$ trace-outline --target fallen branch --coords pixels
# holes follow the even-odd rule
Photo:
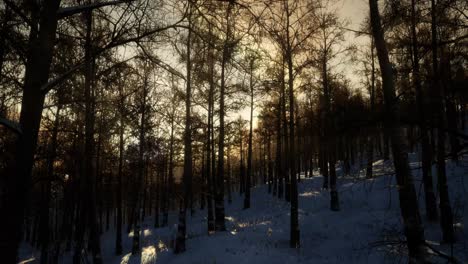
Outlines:
[[[450,264],[451,263],[461,263],[463,262],[457,259],[453,256],[450,256],[438,250],[434,247],[428,243],[427,242],[423,243],[430,249],[438,256],[448,260]]]

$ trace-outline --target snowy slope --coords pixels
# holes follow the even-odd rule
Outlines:
[[[312,179],[302,179],[299,185],[299,209],[301,240],[301,249],[289,249],[289,204],[268,194],[266,186],[255,187],[252,192],[252,209],[242,210],[242,197],[235,193],[232,205],[226,204],[227,231],[211,235],[206,232],[206,211],[197,211],[193,217],[188,216],[188,230],[187,251],[179,256],[172,253],[171,244],[176,232],[176,214],[170,216],[171,227],[156,229],[152,228],[152,219],[148,219],[143,226],[142,243],[143,249],[140,256],[133,256],[129,253],[122,256],[114,256],[114,231],[107,232],[102,238],[104,263],[273,263],[391,263],[406,262],[401,253],[404,249],[402,227],[394,176],[390,174],[391,166],[389,162],[377,161],[374,165],[375,174],[384,175],[368,181],[358,176],[338,179],[341,211],[333,212],[329,210],[329,192],[321,189],[322,177],[316,174]],[[466,159],[456,166],[448,161],[447,170],[451,192],[450,197],[455,218],[458,242],[454,245],[453,252],[459,260],[468,261],[468,232],[465,228],[468,224],[468,178],[468,160]],[[451,251],[450,245],[440,245],[441,235],[439,225],[425,222],[426,239],[439,250],[449,255]],[[414,170],[415,182],[419,195],[422,218],[424,219],[423,191],[418,170]],[[23,260],[34,258],[34,254],[26,246],[22,248]],[[124,239],[124,252],[130,252],[132,233]],[[443,258],[433,257],[434,262],[447,263]],[[62,262],[67,263],[70,259],[70,255],[63,255]],[[412,167],[419,167],[419,163],[413,163]]]

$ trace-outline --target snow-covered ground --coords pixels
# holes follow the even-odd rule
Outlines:
[[[170,214],[171,227],[152,229],[153,221],[150,217],[143,225],[141,255],[132,257],[131,253],[114,256],[114,248],[115,234],[112,230],[102,236],[103,263],[297,263],[405,263],[402,227],[395,178],[391,173],[391,163],[376,160],[374,165],[375,175],[382,175],[368,181],[358,174],[348,178],[338,177],[341,212],[332,212],[329,208],[329,192],[321,189],[323,178],[317,174],[311,179],[302,179],[299,185],[299,214],[301,245],[299,249],[289,249],[289,204],[268,194],[266,186],[258,186],[252,189],[252,208],[242,211],[243,198],[235,193],[232,204],[226,204],[226,217],[227,231],[210,235],[207,234],[206,211],[196,211],[193,217],[188,217],[188,228],[187,251],[179,256],[172,253],[171,245],[176,233],[176,214]],[[457,259],[463,262],[468,261],[468,232],[465,228],[468,224],[468,158],[456,165],[448,161],[447,169],[454,220],[458,242],[452,246],[440,244],[441,234],[439,224],[425,222],[422,185],[420,178],[420,170],[414,170],[415,183],[419,196],[421,214],[424,221],[426,238],[437,250],[449,255],[453,252]],[[32,261],[40,255],[24,245],[21,250],[22,259]],[[131,235],[124,237],[124,252],[131,252]],[[434,256],[433,262],[447,263],[446,259]],[[65,254],[62,259],[64,263],[69,262],[71,255]],[[421,164],[414,162],[411,167],[416,168]],[[415,155],[411,155],[412,160],[416,159]]]

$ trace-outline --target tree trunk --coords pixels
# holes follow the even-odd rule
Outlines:
[[[89,226],[89,245],[93,253],[93,262],[102,263],[100,252],[100,243],[97,225],[96,196],[96,188],[95,173],[93,161],[94,149],[94,131],[95,117],[94,106],[95,102],[94,93],[94,65],[92,41],[92,30],[93,20],[91,11],[84,12],[84,20],[86,24],[85,60],[86,61],[85,70],[84,96],[85,100],[85,114],[84,118],[85,126],[85,134],[84,153],[80,183],[80,206],[78,220],[77,242],[75,248],[75,253],[73,259],[73,263],[79,263],[82,258],[82,251],[84,247],[84,233]]]
[[[142,95],[142,101],[140,106],[141,118],[140,116],[139,139],[138,162],[138,175],[135,183],[133,197],[132,206],[133,232],[132,255],[137,255],[140,251],[140,213],[142,207],[140,203],[140,195],[143,195],[144,185],[145,163],[145,159],[144,155],[146,142],[145,144],[146,125],[147,115],[146,111],[148,88],[148,80],[149,76],[147,66],[145,62],[144,77],[144,81]]]
[[[431,25],[432,47],[432,55],[434,84],[434,89],[437,93],[436,98],[437,109],[436,113],[437,125],[437,151],[436,155],[437,165],[436,163],[440,202],[439,206],[440,210],[441,220],[440,222],[443,235],[443,241],[447,243],[453,243],[455,240],[453,226],[453,216],[451,207],[449,197],[445,164],[445,119],[444,102],[445,94],[443,88],[440,83],[440,78],[438,66],[438,54],[437,32],[436,7],[435,0],[431,0]]]
[[[162,194],[165,187],[162,182],[168,172],[167,159],[165,154],[161,158],[162,167],[161,165],[162,170],[159,170],[161,171],[155,173],[155,178],[156,176],[155,183],[155,189],[154,220],[154,227],[159,229],[160,225],[160,218],[159,220],[160,212],[160,206],[161,204],[164,209],[165,205],[165,194]],[[151,206],[149,206],[151,213]],[[151,199],[148,200],[151,201]]]
[[[55,117],[49,150],[49,156],[47,160],[47,169],[46,178],[44,182],[44,187],[43,198],[41,208],[40,231],[41,256],[40,261],[41,264],[45,264],[49,263],[49,244],[50,236],[49,217],[49,213],[51,190],[51,182],[54,178],[54,163],[56,155],[57,141],[60,113],[62,106],[61,102],[58,102]]]
[[[246,187],[245,180],[245,170],[244,159],[243,140],[243,133],[242,129],[239,131],[240,135],[240,162],[239,166],[240,178],[240,184],[239,188],[240,194],[244,194],[245,192],[245,185]]]
[[[424,187],[425,199],[426,216],[429,221],[437,221],[438,215],[436,203],[436,199],[433,187],[432,172],[432,156],[428,132],[428,126],[427,128],[423,100],[424,102],[421,84],[419,66],[419,56],[416,32],[416,0],[411,0],[411,25],[412,45],[413,57],[412,61],[413,65],[413,85],[416,91],[416,96],[418,111],[419,126],[421,141],[422,163],[422,174]]]
[[[268,192],[270,195],[272,191],[273,177],[273,170],[271,152],[271,135],[268,131],[267,142],[267,162],[268,180]]]
[[[374,139],[373,141],[374,133],[374,127],[372,124],[369,130],[367,149],[367,159],[366,178],[369,179],[373,177],[373,173]],[[374,117],[373,113],[375,112],[375,67],[374,44],[372,40],[371,45],[371,76],[370,99],[370,107],[371,117]]]
[[[14,152],[14,159],[9,163],[5,178],[5,188],[2,192],[0,207],[0,234],[0,254],[4,263],[16,263],[19,244],[21,240],[23,218],[27,200],[30,193],[31,172],[34,162],[34,157],[45,97],[45,93],[41,91],[41,87],[48,82],[55,41],[57,22],[57,11],[60,4],[59,0],[43,2],[42,7],[31,10],[31,22],[32,26],[29,35],[27,61],[25,72],[20,118],[20,126],[23,132],[16,140],[16,148]]]
[[[386,126],[386,124],[384,124],[383,127],[383,136],[384,144],[383,157],[384,161],[386,161],[390,159],[390,138],[388,130]]]
[[[166,194],[164,199],[163,210],[163,221],[162,226],[166,226],[168,225],[168,221],[169,201],[170,199],[169,194],[172,194],[174,190],[173,191],[173,186],[172,186],[175,181],[174,176],[174,143],[175,137],[174,139],[175,119],[175,108],[173,108],[171,115],[171,129],[170,140],[169,153],[168,176],[168,183],[166,188],[169,189],[164,191]]]
[[[122,185],[123,169],[124,147],[124,111],[125,99],[123,93],[123,87],[119,84],[119,96],[120,100],[119,109],[119,159],[118,167],[117,186],[117,215],[116,232],[116,236],[115,255],[121,255],[123,250],[122,245],[122,217],[123,219],[122,210]]]
[[[333,211],[339,211],[340,209],[338,192],[337,191],[337,178],[335,164],[336,166],[336,142],[334,138],[331,141],[330,147],[331,149],[329,166],[330,164],[330,209]],[[335,135],[332,136],[335,137]]]
[[[294,80],[292,51],[289,28],[290,22],[289,13],[286,17],[287,21],[287,52],[286,52],[288,71],[289,105],[289,118],[290,116],[289,125],[289,153],[290,196],[291,205],[290,218],[290,248],[296,248],[300,247],[300,236],[298,216],[298,202],[297,179],[295,161],[294,159],[296,155],[295,148],[295,138],[294,101]],[[286,0],[285,7],[287,14],[289,9],[288,3]]]
[[[282,145],[281,142],[281,100],[279,97],[278,102],[278,107],[276,113],[277,113],[276,118],[276,147],[275,168],[275,172],[273,186],[273,196],[279,195],[278,196],[278,198],[281,198],[282,190],[282,181],[281,174],[282,176],[281,154]]]
[[[94,149],[95,142],[94,141],[95,111],[94,82],[95,66],[92,42],[92,32],[93,22],[92,11],[88,11],[83,14],[86,22],[86,32],[85,55],[86,60],[85,73],[84,95],[85,101],[85,134],[84,157],[84,173],[83,182],[82,199],[86,201],[86,211],[85,216],[87,219],[82,219],[82,224],[86,223],[86,226],[89,226],[89,244],[92,251],[94,263],[102,263],[100,252],[100,244],[97,219],[96,196],[96,185],[94,165],[93,163]],[[79,249],[81,252],[82,248]]]
[[[0,31],[0,36],[6,36],[7,33],[8,35],[8,22],[10,22],[11,18],[11,13],[10,8],[6,5],[4,8],[4,12],[3,16],[1,20]],[[2,72],[5,59],[5,54],[7,54],[7,47],[6,38],[2,37],[0,40],[0,83],[2,80]],[[0,108],[0,116],[6,116],[6,112],[4,108],[4,100],[5,100],[4,96],[5,96],[3,91],[1,92],[0,103],[1,103]]]
[[[323,183],[322,188],[326,190],[329,186],[329,168],[328,164],[329,156],[327,148],[326,140],[324,139],[324,142],[320,145],[321,157],[321,166],[323,178]],[[322,138],[326,138],[323,136],[322,136]]]
[[[205,141],[202,146],[201,165],[201,183],[202,183],[200,187],[200,211],[204,210],[205,209],[206,195],[207,190],[206,185],[207,180],[206,177],[206,162],[205,155],[207,147],[207,142]],[[203,131],[203,135],[207,134],[206,128],[204,128]]]
[[[253,127],[253,119],[254,99],[254,95],[253,72],[253,66],[254,60],[252,59],[250,63],[250,118],[249,127],[248,150],[247,170],[246,181],[246,190],[244,202],[244,209],[246,209],[250,208],[250,193],[251,183],[250,183],[252,176],[252,149]]]
[[[371,22],[372,32],[376,47],[382,76],[385,107],[387,118],[387,125],[391,139],[393,156],[398,188],[401,212],[404,224],[405,233],[409,252],[410,262],[424,262],[425,258],[423,249],[424,245],[424,230],[421,221],[417,202],[417,198],[408,161],[407,147],[405,145],[400,123],[395,99],[396,99],[392,67],[390,62],[379,15],[377,0],[369,0]]]
[[[186,229],[186,211],[191,199],[192,166],[192,161],[191,118],[191,100],[192,94],[191,73],[192,63],[191,59],[192,29],[192,7],[190,2],[188,19],[189,23],[187,42],[187,78],[185,100],[185,120],[184,143],[184,160],[183,183],[184,197],[181,201],[181,205],[179,209],[179,221],[178,228],[175,251],[176,254],[184,252],[186,249],[185,243]]]
[[[339,211],[339,201],[336,183],[337,180],[336,175],[336,140],[334,118],[332,115],[331,102],[331,92],[330,87],[328,83],[328,78],[327,57],[325,52],[322,63],[323,64],[322,75],[324,89],[325,109],[325,124],[326,130],[325,137],[328,144],[326,149],[328,156],[328,166],[325,162],[325,167],[329,166],[328,167],[330,179],[330,207],[332,211]],[[325,41],[325,47],[327,44]],[[325,178],[324,183],[325,185]]]
[[[214,130],[213,126],[214,112],[214,91],[215,87],[214,82],[214,60],[213,56],[214,48],[212,42],[209,52],[209,66],[210,76],[209,80],[208,111],[208,121],[207,128],[208,126],[207,136],[206,140],[207,140],[206,160],[207,178],[207,189],[208,193],[207,198],[207,217],[208,233],[215,231],[215,222],[213,208],[214,186],[213,180],[215,171],[214,168],[215,159],[214,154]],[[210,26],[209,32],[210,38],[212,35],[211,28]]]
[[[227,150],[227,171],[228,171],[226,183],[227,191],[228,203],[231,204],[232,204],[232,200],[231,185],[232,170],[231,163],[231,152],[230,145]]]
[[[219,126],[220,124],[219,133],[218,158],[218,173],[216,183],[215,206],[215,231],[226,231],[225,222],[224,199],[224,162],[225,128],[225,98],[226,78],[225,74],[226,68],[231,52],[230,48],[231,42],[231,14],[233,7],[233,1],[230,1],[227,8],[226,19],[227,25],[226,38],[223,46],[223,50],[221,68],[220,102],[219,117]]]
[[[286,97],[287,99],[286,90],[286,85],[285,74],[283,65],[282,70],[281,77],[281,106],[282,113],[281,111],[282,129],[283,129],[282,136],[282,153],[283,158],[281,159],[282,165],[281,178],[282,176],[282,187],[284,187],[284,197],[286,201],[290,202],[290,180],[289,161],[288,157],[290,156],[290,150],[288,134],[288,125],[286,111],[287,113],[286,106]],[[283,58],[283,64],[287,63],[286,62],[286,58]]]
[[[277,191],[278,198],[282,199],[284,193],[283,189],[284,184],[283,182],[284,176],[283,155],[283,144],[282,126],[284,126],[284,123],[282,123],[282,114],[283,110],[282,97],[285,95],[282,91],[278,100],[277,123],[277,131],[276,154],[276,182],[277,188],[274,188],[274,193]]]

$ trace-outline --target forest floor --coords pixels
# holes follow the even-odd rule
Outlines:
[[[129,252],[120,256],[114,256],[115,233],[112,229],[102,236],[102,247],[104,263],[242,263],[407,263],[398,196],[395,180],[390,162],[379,160],[374,163],[375,179],[364,179],[364,171],[355,170],[354,175],[338,178],[339,194],[341,210],[335,213],[329,209],[330,198],[329,191],[321,189],[323,178],[316,172],[313,178],[301,179],[299,185],[299,214],[301,245],[299,249],[289,249],[289,219],[290,205],[283,199],[279,199],[267,193],[267,186],[262,185],[252,188],[251,209],[243,210],[243,197],[234,192],[232,204],[226,203],[226,223],[228,231],[207,235],[206,211],[197,210],[193,216],[188,216],[187,231],[187,252],[174,256],[172,249],[172,242],[175,237],[177,225],[177,214],[171,213],[169,227],[153,229],[153,220],[150,216],[143,224],[141,240],[142,252],[137,256],[131,256],[132,233],[124,237],[124,252]],[[441,231],[438,223],[430,223],[426,221],[423,201],[424,197],[418,161],[411,164],[419,197],[421,215],[424,222],[426,239],[433,248],[447,255],[453,254],[462,263],[468,263],[468,177],[468,157],[456,164],[447,161],[447,173],[457,241],[454,245],[441,244]],[[21,249],[22,260],[34,262],[39,253],[32,250],[26,244]],[[429,249],[433,263],[448,263],[446,259]],[[71,253],[61,256],[62,263],[68,263],[71,258]],[[415,161],[416,155],[411,154],[410,158]]]

